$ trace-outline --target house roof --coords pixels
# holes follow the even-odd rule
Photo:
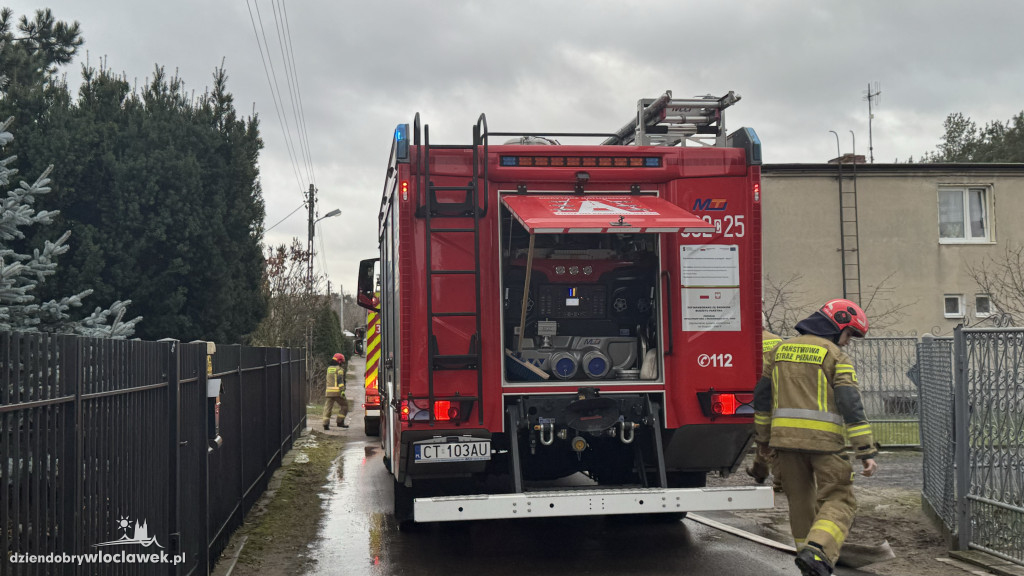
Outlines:
[[[824,163],[778,163],[762,165],[762,175],[795,176],[805,175],[812,176],[831,175],[837,173],[840,165],[845,173],[852,173],[855,169],[858,176],[879,175],[896,175],[905,176],[931,174],[974,174],[1016,176],[1024,176],[1024,163],[903,163],[845,164],[841,165]]]

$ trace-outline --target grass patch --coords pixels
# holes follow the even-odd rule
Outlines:
[[[920,446],[920,438],[919,423],[915,420],[911,421],[872,421],[871,424],[875,440],[883,446],[913,445]]]
[[[322,417],[326,401],[323,397],[321,400],[313,401],[309,404],[307,404],[307,416],[314,416],[318,418]]]
[[[300,573],[311,561],[307,555],[310,543],[316,540],[323,510],[320,494],[325,489],[326,479],[332,463],[339,455],[344,442],[341,437],[324,435],[313,431],[308,435],[303,437],[293,450],[297,459],[280,471],[280,484],[272,498],[265,498],[251,511],[239,533],[248,537],[233,573],[239,576]]]

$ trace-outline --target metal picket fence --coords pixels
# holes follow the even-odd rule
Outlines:
[[[954,337],[956,487],[958,507],[958,544],[961,549],[977,549],[1024,566],[1024,328],[969,329],[957,328]]]
[[[870,422],[877,441],[886,447],[916,447],[920,445],[919,418],[920,401],[918,387],[915,382],[918,366],[916,338],[865,338],[854,340],[847,349],[854,362],[867,418]]]
[[[6,551],[0,561],[1,574],[208,574],[211,563],[267,483],[268,478],[305,424],[305,350],[221,346],[213,358],[214,374],[208,374],[206,343],[119,341],[41,334],[0,332],[0,549]],[[68,555],[124,552],[126,548],[145,554],[183,554],[180,564],[86,563],[76,568]],[[211,448],[207,388],[209,377],[221,377],[221,447]]]

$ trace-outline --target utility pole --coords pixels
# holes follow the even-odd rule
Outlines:
[[[308,212],[308,232],[307,255],[307,294],[311,295],[313,291],[313,242],[315,219],[315,194],[316,190],[312,182],[309,186],[309,190],[307,198]],[[311,317],[307,322],[306,331],[306,373],[309,380],[310,397],[315,385],[313,375],[315,364],[311,355],[312,347],[312,321]]]
[[[313,246],[315,215],[315,206],[316,200],[315,196],[316,190],[313,184],[310,184],[307,201],[308,207],[308,233],[307,256],[308,260],[307,271],[307,288],[309,293],[313,293]]]
[[[869,149],[870,163],[873,163],[873,149],[872,126],[873,115],[872,110],[873,101],[880,98],[881,93],[879,83],[876,81],[873,92],[871,83],[868,83],[868,87],[865,98],[868,102],[869,116]]]

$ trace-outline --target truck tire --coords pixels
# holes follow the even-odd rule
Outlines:
[[[372,418],[364,417],[364,428],[366,436],[380,436],[380,418]]]
[[[413,504],[414,497],[413,489],[406,486],[394,479],[394,515],[396,523],[401,531],[408,531],[415,528]]]
[[[686,518],[688,512],[667,512],[663,513],[630,514],[612,515],[606,517],[614,523],[629,525],[652,524],[672,524],[680,522]]]
[[[672,524],[677,523],[685,519],[687,515],[687,512],[670,512],[668,513],[659,513],[646,515],[649,516],[652,522],[662,524]]]

